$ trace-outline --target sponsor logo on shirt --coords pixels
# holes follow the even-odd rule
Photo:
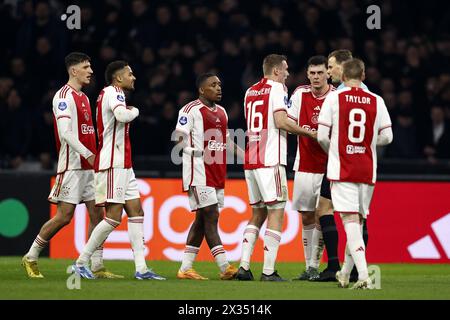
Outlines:
[[[257,134],[252,134],[254,135],[249,135],[248,138],[249,138],[249,142],[260,142],[262,140],[261,136]]]
[[[360,146],[348,145],[347,144],[346,149],[347,154],[364,154],[366,151],[366,147]]]
[[[226,150],[226,143],[218,142],[215,140],[209,140],[208,143],[208,149],[212,151],[222,151]]]
[[[67,104],[64,102],[59,102],[58,107],[59,110],[64,111],[66,108],[67,110]]]
[[[117,95],[117,100],[121,101],[119,102],[124,102],[125,100],[124,96],[120,95]]]
[[[179,122],[181,125],[185,125],[187,122],[187,118],[186,116],[182,116],[181,118],[180,116]]]
[[[321,110],[321,106],[317,106],[315,107],[314,107],[313,111],[314,111],[312,116],[311,119],[311,123],[316,124],[318,124],[318,120],[319,114]]]
[[[309,131],[314,131],[312,132],[317,131],[315,128],[310,128],[312,127],[308,125],[302,125],[302,128]]]
[[[81,127],[81,133],[84,134],[94,134],[95,132],[94,128],[95,127],[84,124],[82,124]]]

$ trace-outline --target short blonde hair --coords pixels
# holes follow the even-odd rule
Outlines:
[[[270,75],[273,69],[280,66],[281,65],[283,61],[287,61],[287,57],[285,55],[271,54],[264,58],[263,65],[263,72],[265,76]]]
[[[355,58],[350,60],[343,63],[343,75],[346,80],[361,80],[363,79],[363,75],[365,71],[365,66],[363,61]]]

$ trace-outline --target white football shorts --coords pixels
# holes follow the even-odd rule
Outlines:
[[[220,209],[224,206],[224,189],[217,189],[213,187],[205,186],[191,186],[188,191],[189,203],[192,211],[193,211],[213,205],[217,204]]]
[[[248,189],[249,199],[250,205],[255,208],[260,208],[260,207],[276,205],[277,203],[286,202],[288,199],[288,192],[285,166],[273,166],[275,167],[261,168],[250,170],[245,170],[245,176]]]
[[[342,182],[333,181],[331,184],[331,194],[334,210],[340,213],[348,213],[352,212],[354,213],[359,212],[365,219],[369,213],[369,208],[371,201],[374,189],[374,185],[371,185],[360,183]]]
[[[49,195],[48,200],[53,203],[63,202],[70,203],[75,205],[80,203],[94,200],[95,196],[94,181],[94,170],[69,170],[57,175],[55,182]]]
[[[102,206],[108,203],[118,203],[125,204],[125,201],[136,199],[140,198],[137,181],[133,169],[131,168],[126,169],[122,168],[111,168],[107,170],[95,173],[95,201],[97,206]]]
[[[320,195],[320,189],[324,174],[313,173],[303,172],[296,172],[295,175],[292,201],[292,209],[298,211],[314,211],[317,207]]]

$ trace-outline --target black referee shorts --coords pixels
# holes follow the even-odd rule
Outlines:
[[[327,175],[325,171],[324,178],[323,176],[320,192],[320,196],[325,198],[331,200],[331,195],[330,182],[327,178]]]

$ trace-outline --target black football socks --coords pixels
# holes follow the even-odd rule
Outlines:
[[[340,269],[338,254],[338,233],[334,217],[334,215],[326,215],[319,218],[323,236],[324,242],[328,257],[328,269],[334,271],[339,271]]]

